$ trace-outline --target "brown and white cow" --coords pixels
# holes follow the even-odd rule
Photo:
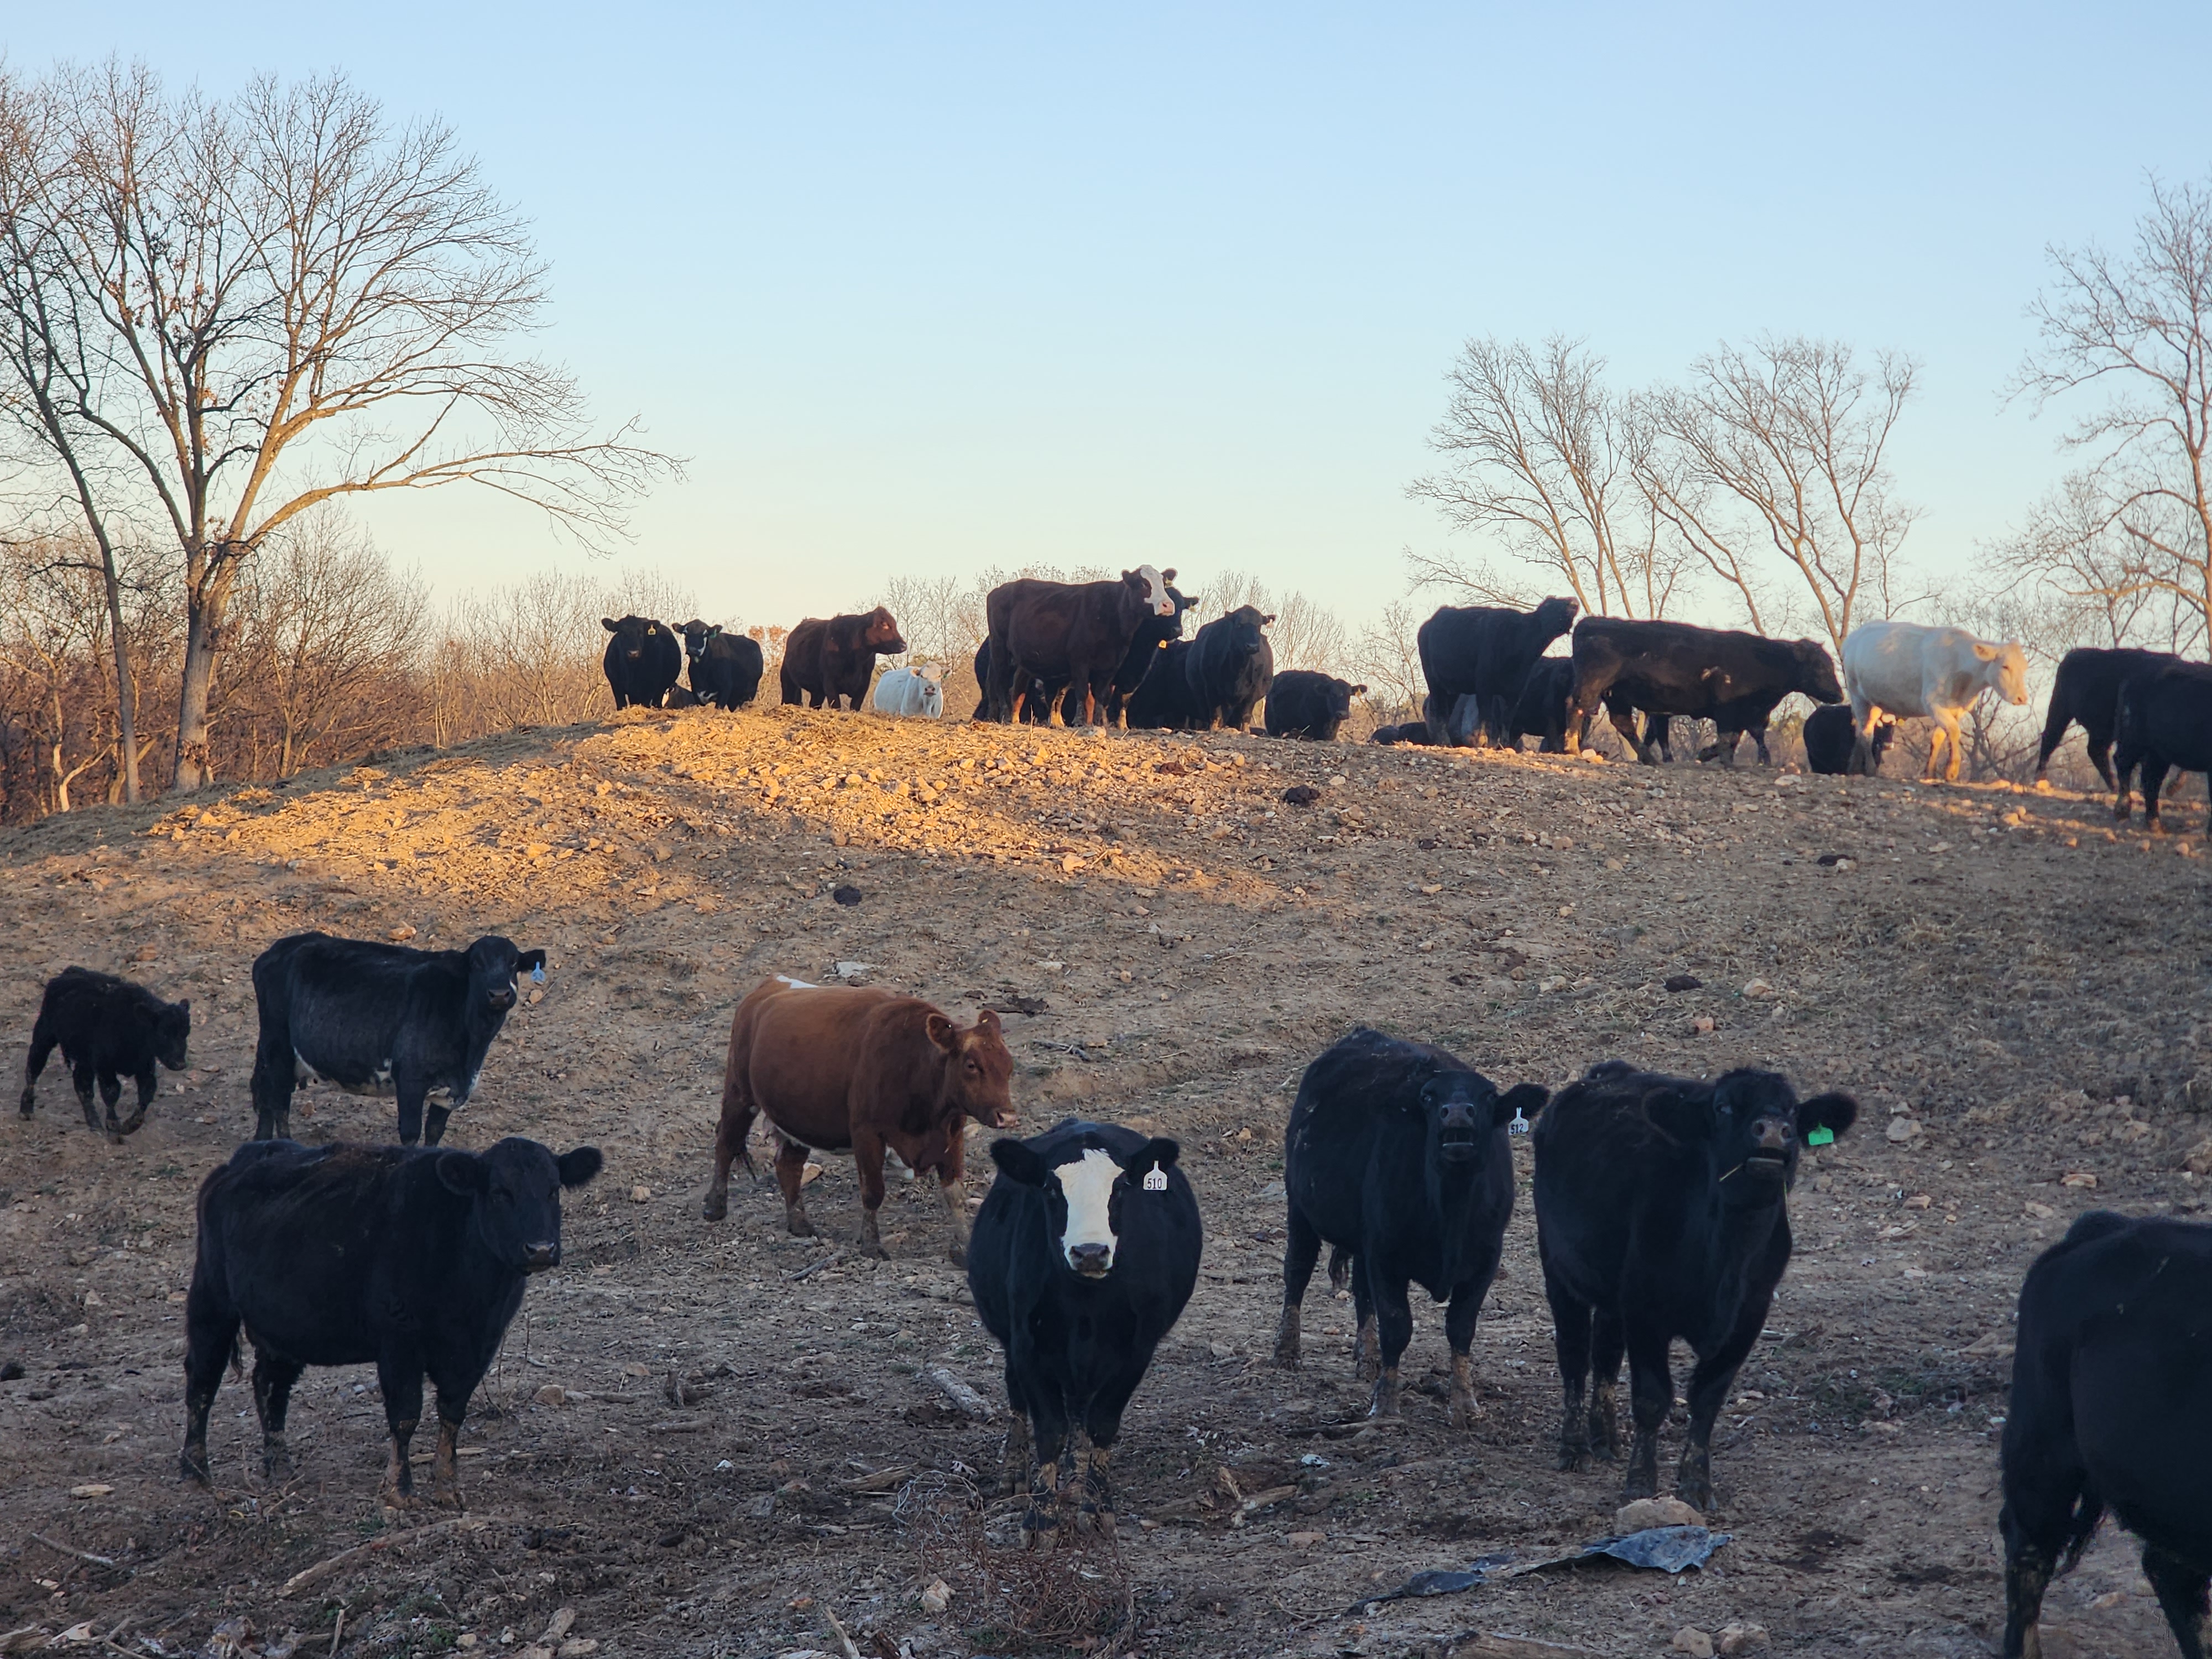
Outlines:
[[[884,1155],[887,1148],[917,1174],[936,1171],[954,1227],[950,1260],[963,1263],[969,1229],[963,1182],[964,1119],[1005,1130],[1018,1123],[1008,1089],[1013,1064],[995,1013],[985,1008],[974,1026],[963,1029],[923,1000],[878,988],[818,987],[779,976],[763,982],[742,1000],[733,1019],[716,1142],[714,1176],[702,1207],[706,1220],[725,1218],[730,1165],[740,1158],[753,1169],[744,1144],[756,1115],[766,1115],[779,1140],[776,1170],[793,1236],[813,1235],[800,1194],[807,1151],[854,1152],[861,1187],[863,1251],[883,1258],[877,1214],[884,1197]]]

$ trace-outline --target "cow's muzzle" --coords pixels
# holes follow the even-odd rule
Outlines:
[[[1071,1267],[1081,1276],[1093,1279],[1105,1277],[1111,1265],[1111,1247],[1104,1243],[1087,1243],[1070,1246],[1067,1254]]]
[[[516,993],[512,988],[492,991],[488,997],[488,1003],[491,1007],[500,1010],[512,1009],[516,1000]]]
[[[1769,1178],[1779,1176],[1786,1168],[1790,1148],[1788,1133],[1779,1125],[1769,1121],[1759,1125],[1756,1145],[1745,1157],[1742,1166],[1747,1174]]]
[[[529,1273],[538,1273],[558,1266],[561,1255],[561,1249],[557,1242],[535,1243],[526,1246],[523,1252],[526,1268]]]

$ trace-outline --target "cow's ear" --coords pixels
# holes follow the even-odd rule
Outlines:
[[[1663,1135],[1678,1142],[1704,1139],[1711,1136],[1717,1124],[1711,1089],[1686,1089],[1663,1085],[1646,1092],[1641,1103],[1644,1115]]]
[[[521,953],[518,958],[518,971],[535,971],[543,969],[546,965],[547,953],[542,947]]]
[[[1172,582],[1176,578],[1177,573],[1174,568],[1167,568],[1159,572],[1163,584]]]
[[[1042,1188],[1050,1171],[1040,1155],[1021,1140],[1006,1136],[994,1141],[990,1154],[998,1170],[1009,1179],[1024,1186]]]
[[[182,1023],[189,1025],[191,1004],[189,999],[181,999],[173,1006],[173,1015]]]
[[[1538,1085],[1524,1083],[1516,1085],[1495,1100],[1492,1107],[1493,1127],[1506,1127],[1518,1116],[1526,1122],[1538,1116],[1550,1098],[1549,1091]]]
[[[602,621],[603,627],[607,632],[613,633],[618,631],[618,623],[613,619],[603,617]]]
[[[1351,690],[1351,696],[1365,696],[1369,689],[1364,684],[1354,685]]]
[[[1271,613],[1262,615],[1261,621],[1261,626],[1272,625],[1276,619],[1276,616]]]
[[[583,1146],[561,1155],[556,1160],[561,1184],[565,1188],[572,1189],[587,1183],[601,1171],[604,1163],[603,1154],[597,1146]]]
[[[933,1011],[927,1017],[925,1027],[927,1034],[935,1046],[948,1054],[957,1054],[959,1045],[957,1030],[948,1018],[939,1012]]]
[[[1179,1144],[1172,1139],[1154,1137],[1136,1151],[1120,1159],[1120,1167],[1126,1175],[1136,1179],[1148,1173],[1156,1166],[1163,1170],[1174,1167],[1179,1158]]]
[[[1858,1104],[1852,1097],[1838,1092],[1820,1095],[1799,1103],[1796,1113],[1796,1127],[1800,1140],[1807,1139],[1815,1129],[1825,1128],[1836,1136],[1849,1131],[1858,1115]]]
[[[449,1191],[465,1196],[478,1194],[489,1189],[489,1169],[477,1155],[459,1151],[447,1151],[438,1155],[435,1168],[440,1181]]]
[[[998,1014],[994,1010],[986,1007],[979,1011],[976,1024],[977,1030],[988,1032],[995,1036],[1002,1034],[1002,1025]]]
[[[1983,662],[1995,661],[2002,653],[2001,647],[1977,640],[1972,647],[1977,658]]]

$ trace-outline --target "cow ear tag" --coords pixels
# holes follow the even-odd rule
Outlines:
[[[1143,1189],[1148,1192],[1165,1192],[1169,1187],[1168,1178],[1157,1161],[1152,1169],[1144,1176],[1142,1182]]]
[[[534,984],[542,985],[546,982],[546,975],[543,964],[532,967],[532,978]]]
[[[1820,1126],[1809,1131],[1805,1138],[1805,1144],[1809,1146],[1821,1146],[1832,1144],[1836,1138],[1833,1129],[1826,1126]]]
[[[1529,1133],[1530,1125],[1520,1108],[1516,1107],[1515,1115],[1507,1127],[1509,1135],[1521,1135]]]

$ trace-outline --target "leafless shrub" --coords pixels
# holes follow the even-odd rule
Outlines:
[[[929,1474],[908,1483],[896,1501],[896,1516],[914,1552],[923,1583],[940,1577],[954,1593],[953,1609],[974,1644],[988,1650],[1013,1644],[1091,1646],[1127,1629],[1134,1621],[1133,1587],[1129,1571],[1115,1540],[1061,1528],[1059,1543],[1050,1550],[994,1547],[987,1535],[985,1501],[973,1483],[957,1475]]]

